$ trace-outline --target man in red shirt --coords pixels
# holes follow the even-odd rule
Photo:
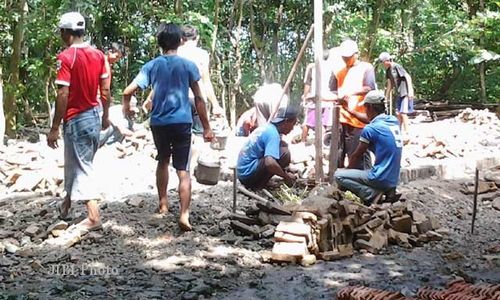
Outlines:
[[[59,127],[63,119],[64,145],[64,179],[66,195],[62,204],[59,209],[61,218],[66,218],[71,206],[71,201],[83,201],[87,207],[88,218],[80,223],[79,227],[87,231],[98,229],[101,224],[97,201],[100,197],[93,182],[93,159],[98,147],[101,118],[99,114],[99,103],[97,99],[97,92],[99,88],[103,105],[102,128],[107,128],[109,124],[108,118],[109,100],[109,82],[105,64],[105,58],[102,52],[84,43],[83,39],[85,32],[85,21],[82,15],[76,12],[63,14],[58,25],[63,42],[68,47],[57,56],[57,77],[55,82],[58,86],[55,114],[50,132],[47,138],[48,147],[58,148]]]

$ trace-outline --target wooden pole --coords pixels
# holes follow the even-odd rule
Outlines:
[[[321,64],[323,60],[323,0],[314,0],[314,42],[315,64],[315,116],[316,120],[315,127],[315,148],[316,152],[315,159],[315,166],[316,182],[321,182],[324,178],[322,155],[323,151],[322,146],[322,107],[321,103],[322,101],[321,92],[322,88],[321,71]]]
[[[479,171],[477,167],[476,166],[475,175],[475,184],[473,200],[473,211],[471,229],[471,234],[475,233],[474,232],[475,218],[476,220],[477,204],[478,187],[479,181],[478,183]]]
[[[330,142],[329,163],[329,182],[332,184],[334,181],[334,174],[338,167],[338,155],[340,135],[340,125],[339,120],[340,106],[335,104],[332,108],[332,121],[331,138]]]
[[[273,109],[268,120],[269,121],[273,119],[278,109],[285,94],[287,94],[289,87],[296,72],[298,66],[304,54],[308,44],[312,36],[314,29],[314,25],[311,25],[311,26],[306,37],[302,46],[294,63],[283,88],[283,91],[279,100],[277,104]]]

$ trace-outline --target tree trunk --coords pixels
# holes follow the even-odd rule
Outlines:
[[[445,77],[440,87],[431,98],[432,102],[433,101],[443,100],[446,96],[453,83],[456,81],[461,73],[461,69],[458,67],[454,67],[453,72],[453,73]]]
[[[280,30],[283,11],[283,3],[280,3],[276,17],[274,23],[273,33],[272,46],[272,62],[269,66],[267,73],[267,79],[271,82],[275,82],[275,74],[280,74],[280,69],[276,70],[277,66],[279,69],[279,46],[278,48],[279,40],[279,32]]]
[[[220,1],[221,0],[215,0],[214,9],[214,20],[213,22],[214,30],[212,34],[211,49],[211,54],[212,58],[214,56],[217,39],[219,21]]]
[[[235,81],[232,87],[230,105],[230,120],[232,128],[235,128],[236,122],[236,98],[240,91],[241,80],[242,76],[241,65],[241,59],[240,42],[241,36],[240,34],[242,25],[243,13],[243,0],[236,0],[239,1],[238,6],[238,16],[237,27],[235,31],[235,37],[234,35],[235,43],[235,50],[236,62],[235,66],[236,72],[236,76]]]
[[[487,102],[487,93],[486,89],[485,72],[485,63],[484,61],[479,64],[480,89],[480,93],[481,101],[483,104]],[[483,30],[480,37],[479,42],[479,47],[484,50],[484,30]],[[484,0],[479,0],[479,11],[482,12],[484,11]],[[484,28],[484,23],[480,26]]]
[[[182,0],[175,0],[174,6],[174,10],[177,16],[182,16],[183,14],[183,7]]]
[[[5,117],[3,105],[3,81],[2,66],[0,63],[0,146],[4,146],[5,126]],[[2,50],[3,49],[0,49],[0,54]]]
[[[252,46],[255,52],[256,56],[257,63],[259,67],[261,80],[263,83],[266,79],[266,72],[265,67],[262,50],[260,45],[263,43],[259,40],[259,39],[255,30],[254,15],[255,17],[253,6],[253,0],[249,0],[250,12],[250,23],[249,21],[250,29],[250,34]]]
[[[14,25],[14,30],[12,46],[13,51],[10,62],[8,76],[8,87],[5,99],[6,123],[6,132],[9,137],[15,137],[16,131],[16,115],[17,111],[16,106],[16,92],[19,82],[19,69],[24,30],[26,0],[20,0],[15,8],[19,13],[18,22]]]
[[[384,0],[376,0],[375,5],[372,10],[372,17],[368,29],[367,37],[364,43],[363,51],[361,56],[364,60],[368,61],[372,55],[373,48],[376,42],[376,35],[379,25],[380,17],[382,9],[384,4]]]

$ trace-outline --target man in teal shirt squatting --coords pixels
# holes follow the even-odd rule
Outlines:
[[[238,178],[245,187],[253,189],[259,189],[265,187],[270,179],[275,175],[282,177],[287,185],[292,185],[295,178],[292,174],[286,172],[285,169],[290,163],[290,153],[287,144],[281,140],[280,134],[286,135],[291,132],[297,120],[298,110],[296,107],[288,106],[278,110],[274,119],[269,123],[256,129],[249,137],[239,154],[237,165],[237,170]]]
[[[402,150],[402,139],[398,120],[393,116],[385,114],[385,97],[382,91],[375,90],[369,92],[364,99],[364,104],[366,108],[366,112],[370,122],[362,131],[359,144],[349,161],[349,165],[347,169],[339,169],[335,172],[334,176],[339,187],[350,191],[362,199],[365,204],[369,205],[378,200],[385,194],[387,201],[395,201],[397,197],[395,190],[399,181]],[[369,170],[358,170],[354,168],[363,155],[368,150],[372,151],[375,155],[375,165]]]

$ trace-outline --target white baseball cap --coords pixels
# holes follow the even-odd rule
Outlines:
[[[76,12],[69,12],[62,15],[58,24],[58,28],[62,29],[66,29],[77,30],[85,29],[85,20],[83,16],[80,13]]]
[[[359,52],[359,49],[357,43],[354,41],[349,39],[344,41],[340,44],[339,51],[341,56],[344,57],[350,57]]]
[[[391,60],[392,58],[392,56],[387,52],[382,52],[379,56],[378,60],[381,62],[388,61],[386,60]]]

